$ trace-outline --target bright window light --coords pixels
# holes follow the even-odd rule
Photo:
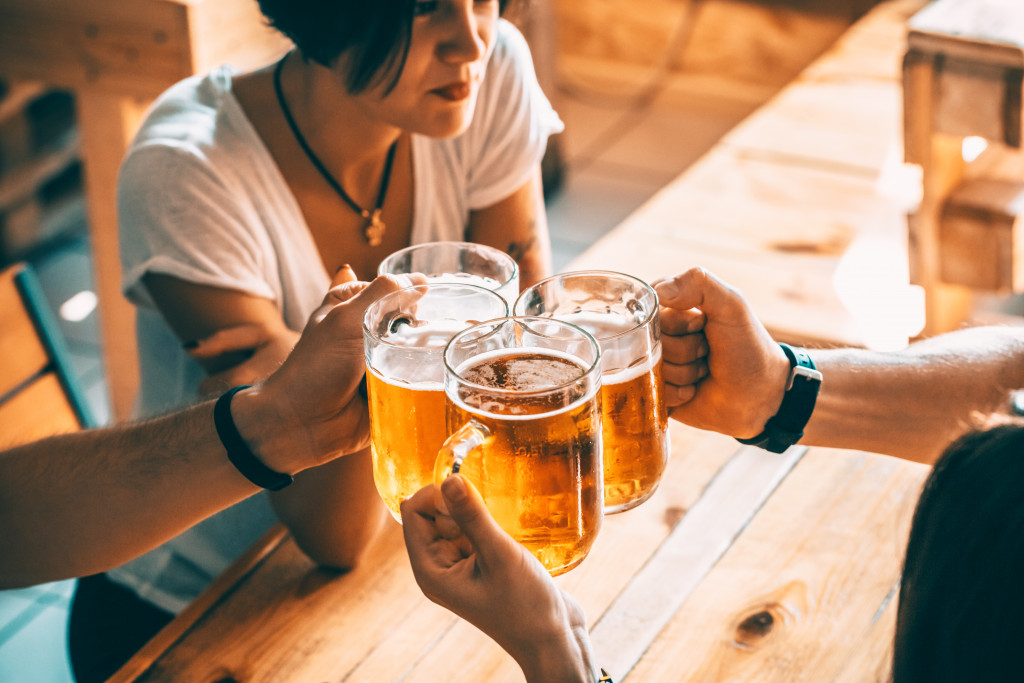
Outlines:
[[[920,287],[909,284],[906,249],[894,241],[865,237],[854,241],[839,262],[833,280],[838,296],[851,315],[863,336],[865,346],[877,350],[889,351],[906,347],[909,338],[918,334],[924,325],[924,294]]]
[[[984,152],[988,145],[987,141],[983,137],[969,136],[963,139],[962,144],[962,157],[965,162],[973,162],[980,154]]]
[[[87,290],[77,293],[64,302],[60,307],[59,312],[62,318],[70,322],[80,322],[90,315],[95,309],[97,305],[97,298],[94,292]]]

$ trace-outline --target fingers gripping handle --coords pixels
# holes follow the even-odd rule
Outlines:
[[[434,470],[434,481],[439,487],[450,474],[459,473],[466,459],[476,450],[485,444],[489,436],[485,427],[473,422],[468,422],[461,427],[447,439],[439,451]]]

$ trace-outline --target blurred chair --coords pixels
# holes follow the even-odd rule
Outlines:
[[[95,426],[95,421],[70,370],[69,357],[62,333],[43,295],[36,277],[28,264],[17,263],[0,272],[0,449],[56,434]]]

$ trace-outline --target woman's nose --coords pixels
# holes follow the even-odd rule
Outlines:
[[[446,36],[438,46],[438,54],[443,61],[455,63],[471,62],[479,60],[486,52],[487,47],[481,32],[481,19],[475,11],[474,2],[470,1],[466,3],[452,3],[459,7],[453,7],[448,17]]]

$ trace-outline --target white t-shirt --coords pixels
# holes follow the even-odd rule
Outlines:
[[[274,301],[289,328],[300,331],[331,283],[299,207],[270,154],[232,93],[233,68],[226,66],[175,84],[154,103],[124,160],[117,187],[124,294],[136,305],[141,384],[135,413],[146,417],[194,401],[204,371],[185,351],[151,301],[141,279],[147,273],[167,274],[193,283],[240,291]],[[537,83],[526,41],[513,26],[502,19],[471,124],[462,135],[444,140],[412,135],[414,185],[412,243],[463,239],[470,211],[488,207],[510,195],[527,181],[543,154],[549,135],[564,128]],[[265,495],[257,495],[207,520],[152,551],[108,573],[116,581],[134,590],[139,596],[167,610],[178,612],[276,521]]]

